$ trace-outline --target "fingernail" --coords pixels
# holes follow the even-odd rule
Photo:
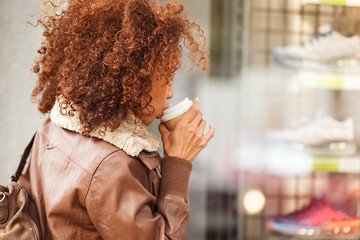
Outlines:
[[[199,103],[199,98],[197,96],[194,101],[198,101]]]

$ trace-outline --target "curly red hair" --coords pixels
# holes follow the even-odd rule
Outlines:
[[[60,99],[62,111],[69,114],[72,104],[76,105],[76,109],[85,134],[89,134],[93,130],[99,126],[115,130],[126,116],[129,110],[140,117],[144,109],[150,110],[151,97],[149,93],[151,88],[152,77],[155,71],[157,78],[168,83],[172,81],[175,71],[181,66],[182,44],[189,49],[189,56],[194,66],[202,66],[205,70],[208,57],[208,53],[205,49],[206,40],[202,29],[182,15],[183,5],[176,0],[163,6],[155,3],[151,0],[77,0],[59,15],[51,16],[43,15],[38,21],[44,28],[44,40],[38,52],[39,56],[35,63],[33,70],[38,76],[37,84],[32,93],[32,98],[38,104],[38,108],[41,113],[48,113],[52,108],[56,100]]]

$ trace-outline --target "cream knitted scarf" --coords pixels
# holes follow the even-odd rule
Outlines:
[[[159,138],[152,134],[143,123],[141,120],[136,117],[133,113],[129,113],[126,119],[123,120],[121,124],[116,130],[112,132],[109,130],[104,131],[105,134],[100,134],[100,128],[93,130],[90,134],[90,136],[103,140],[112,144],[116,146],[126,152],[129,156],[137,157],[142,150],[153,152],[159,150],[161,146],[161,142]],[[59,103],[60,102],[56,101],[51,111],[50,116],[51,121],[58,126],[81,134],[82,125],[81,124],[76,111],[73,112],[74,116],[65,115],[61,114],[60,109]]]

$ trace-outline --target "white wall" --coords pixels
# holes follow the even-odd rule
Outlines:
[[[36,55],[36,51],[41,42],[41,29],[32,27],[27,21],[35,22],[34,18],[34,14],[39,4],[38,0],[0,0],[0,117],[0,184],[6,184],[10,176],[15,171],[23,150],[26,145],[42,120],[38,113],[35,105],[31,103],[30,95],[35,82],[35,75],[30,72]]]

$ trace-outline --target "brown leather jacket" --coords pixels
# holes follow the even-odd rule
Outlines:
[[[48,118],[40,128],[37,133],[31,155],[20,181],[34,198],[41,220],[44,239],[181,239],[186,239],[189,217],[188,188],[189,180],[192,164],[184,159],[172,157],[161,158],[156,152],[141,151],[137,157],[131,157],[119,148],[105,141],[90,137],[86,137],[78,133],[70,131],[56,125]],[[158,168],[161,162],[161,175]]]

